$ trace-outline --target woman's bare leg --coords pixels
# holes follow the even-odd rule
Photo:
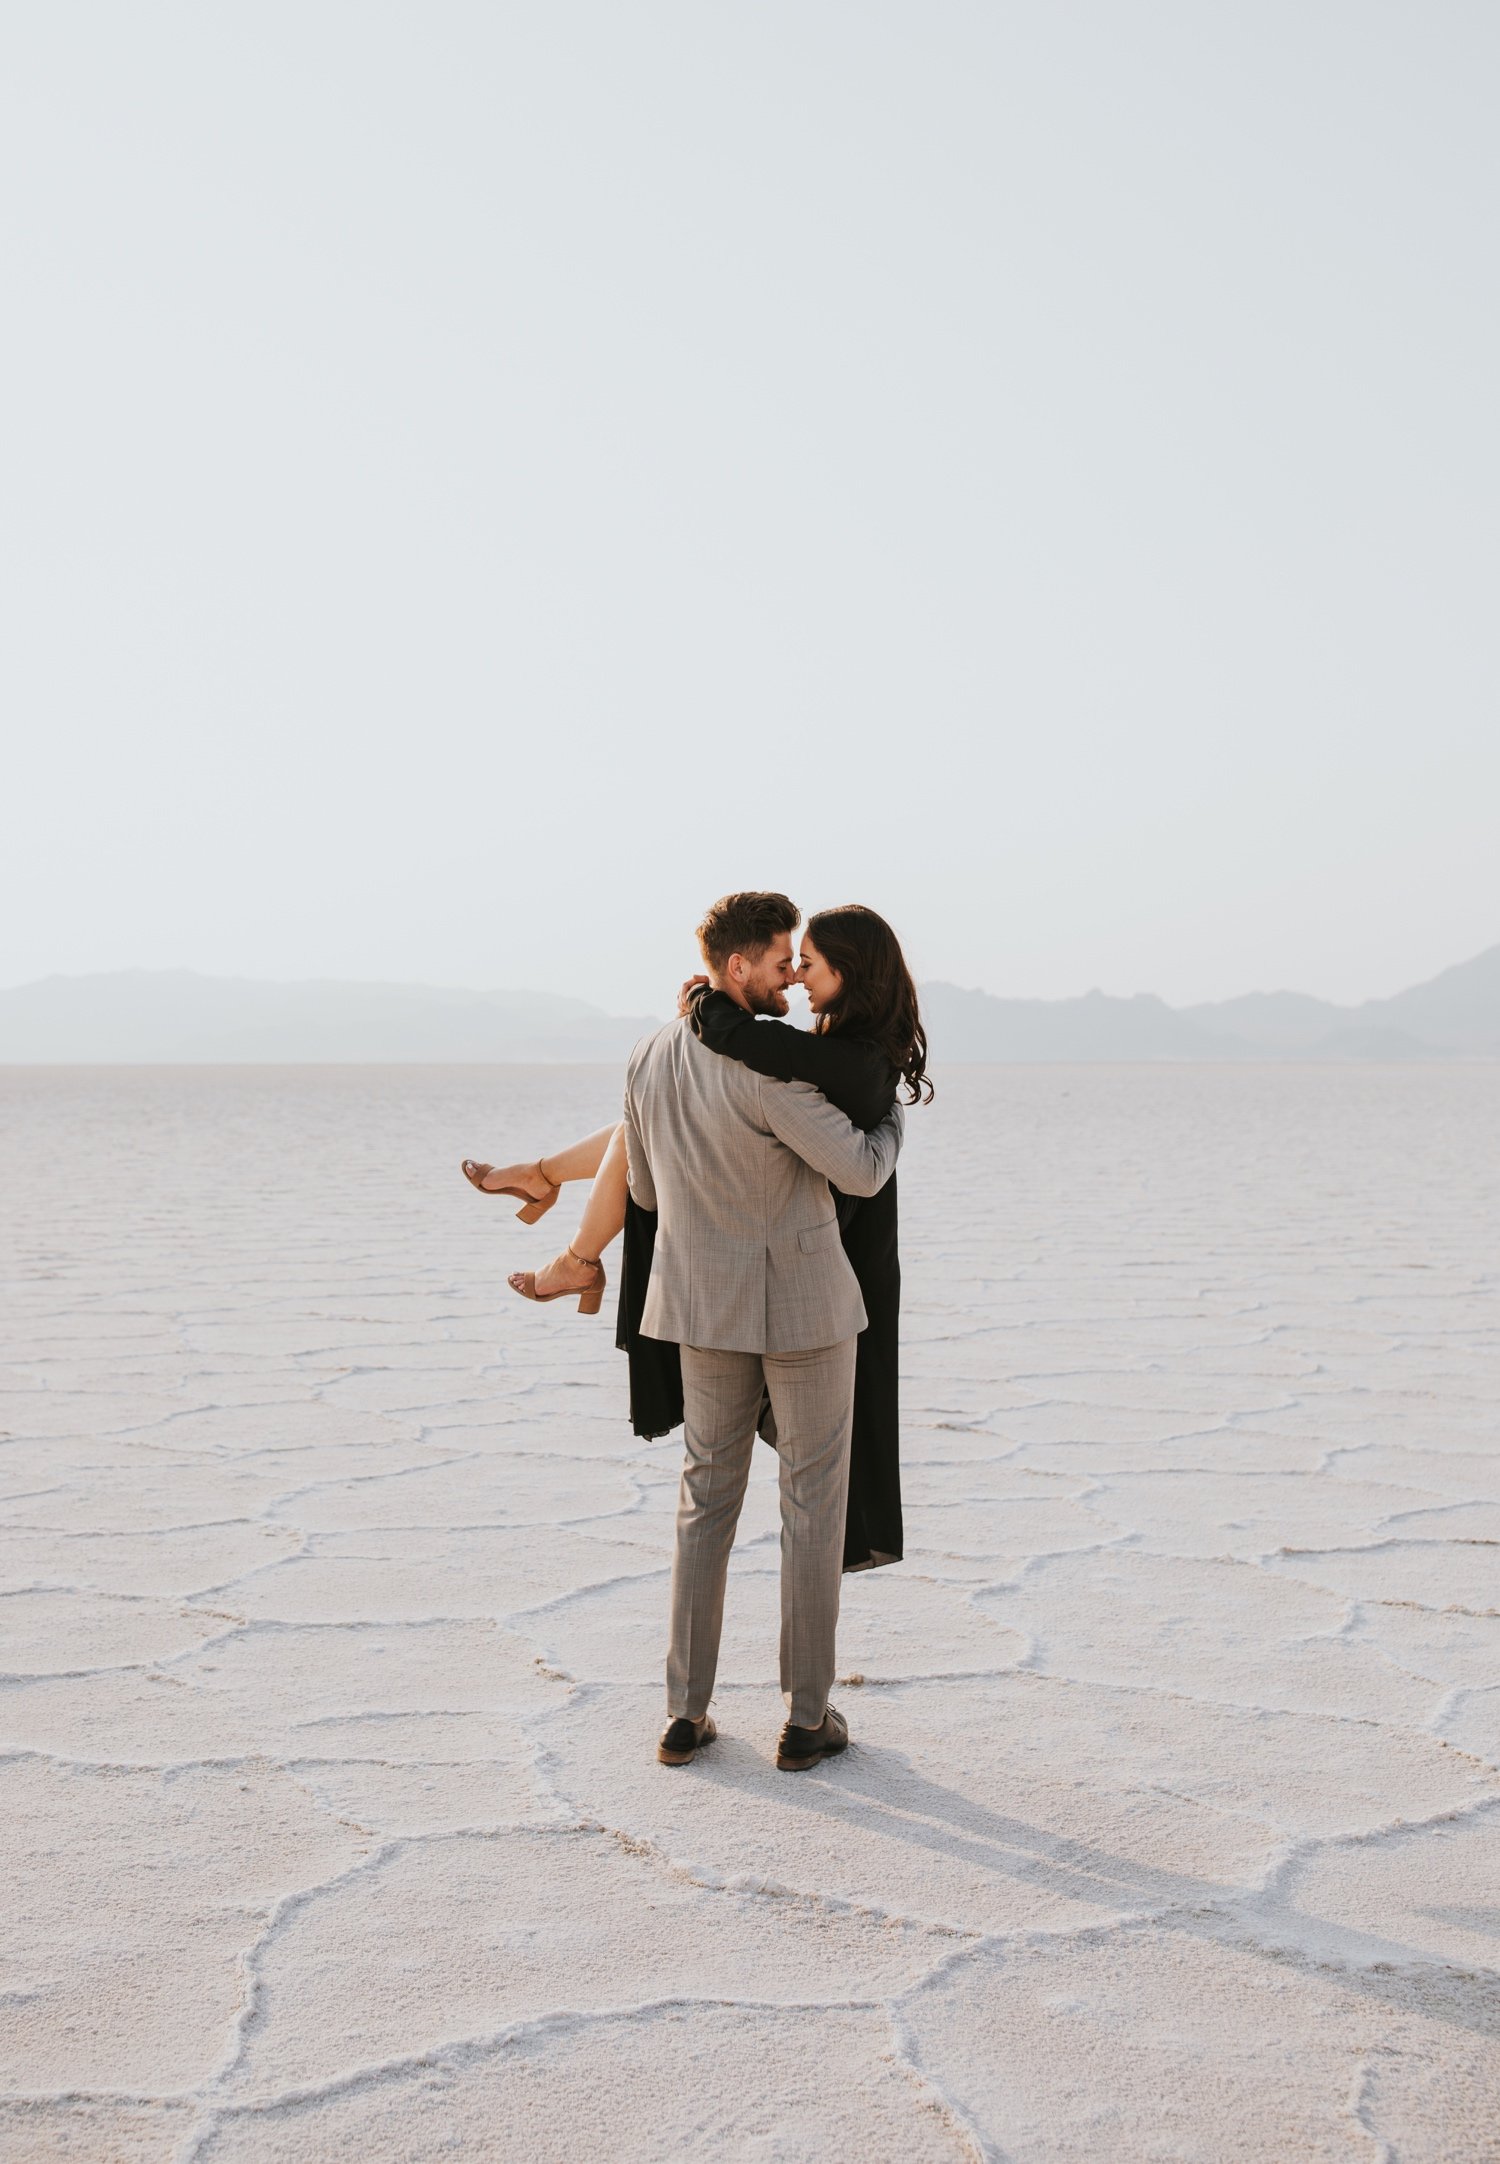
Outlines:
[[[565,1288],[582,1287],[592,1280],[592,1265],[624,1228],[627,1192],[627,1165],[623,1124],[605,1132],[607,1144],[577,1230],[569,1247],[536,1273],[536,1291],[543,1295]],[[556,1160],[547,1160],[555,1169]]]
[[[622,1230],[625,1222],[628,1181],[624,1127],[622,1122],[612,1130],[572,1243],[575,1253],[596,1260]]]
[[[607,1126],[553,1153],[531,1162],[491,1167],[474,1183],[490,1193],[513,1187],[520,1187],[535,1200],[542,1200],[557,1184],[580,1179],[593,1179],[598,1172],[616,1127]]]
[[[600,1170],[612,1140],[621,1130],[616,1122],[539,1160],[539,1166],[550,1181],[556,1183],[595,1178]]]

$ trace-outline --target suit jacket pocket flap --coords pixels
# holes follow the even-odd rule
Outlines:
[[[801,1230],[798,1235],[799,1247],[803,1253],[815,1253],[837,1245],[839,1241],[838,1222],[836,1216],[819,1225]]]

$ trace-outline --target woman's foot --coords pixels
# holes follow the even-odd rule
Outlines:
[[[507,1280],[513,1289],[530,1297],[545,1299],[571,1292],[582,1292],[594,1284],[598,1268],[598,1262],[579,1259],[570,1246],[534,1273],[513,1272]]]
[[[509,1275],[508,1283],[515,1292],[532,1301],[547,1301],[578,1294],[578,1313],[591,1316],[597,1314],[602,1304],[606,1278],[601,1261],[581,1256],[572,1245],[539,1272],[520,1272]]]
[[[493,1193],[521,1191],[532,1200],[543,1200],[555,1184],[541,1171],[542,1161],[504,1166],[493,1166],[480,1161],[466,1159],[461,1166],[467,1178],[483,1192]]]
[[[506,1166],[493,1166],[481,1161],[465,1159],[460,1166],[466,1178],[483,1193],[506,1194],[523,1201],[523,1207],[517,1214],[524,1222],[533,1223],[554,1204],[561,1188],[544,1171],[545,1160]]]

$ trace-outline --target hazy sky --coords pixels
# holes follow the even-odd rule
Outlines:
[[[127,965],[557,988],[624,1010],[663,1010],[702,903],[736,884],[783,886],[806,907],[862,898],[893,918],[920,973],[1024,995],[1155,989],[1178,1001],[1285,984],[1348,1000],[1392,991],[1500,939],[1500,283],[1500,9],[1438,0],[1156,5],[880,0],[150,4],[8,7],[0,108],[5,334],[0,344],[0,650],[7,743],[0,815],[0,982]]]

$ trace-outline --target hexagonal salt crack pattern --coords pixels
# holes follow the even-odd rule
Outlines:
[[[405,2064],[352,2076],[317,2095],[216,2113],[195,2154],[207,2164],[365,2164],[371,2159],[433,2164],[451,2157],[536,2159],[536,2164],[575,2164],[579,2157],[606,2157],[630,2164],[691,2157],[733,2164],[790,2164],[809,2155],[808,2118],[818,2122],[811,2140],[832,2156],[903,2159],[903,2164],[971,2164],[975,2149],[938,2092],[901,2062],[886,2014],[871,2006],[783,2009],[720,2001],[663,2004],[589,2018],[564,2014],[520,2029],[493,2043],[429,2047]]]
[[[1493,1150],[1500,1068],[945,1069],[935,1108],[912,1114],[902,1168],[904,1565],[846,1583],[836,1696],[852,1723],[850,1752],[804,1775],[776,1771],[777,1466],[758,1449],[731,1574],[714,1744],[681,1770],[655,1762],[680,1441],[632,1437],[611,1320],[520,1303],[503,1283],[553,1244],[468,1188],[458,1158],[526,1156],[616,1116],[620,1075],[604,1070],[0,1071],[8,1369],[0,1382],[0,1676],[0,2151],[121,2164],[581,2156],[792,2159],[819,2153],[935,2159],[1489,2162],[1496,2090],[1495,1800],[1500,1788]]]
[[[291,1774],[261,1762],[162,1770],[92,1769],[17,1757],[0,1763],[5,1932],[0,1948],[0,2091],[189,2089],[212,2078],[229,2051],[244,1992],[241,1956],[289,1893],[344,1871],[373,1847],[368,1837],[324,1811]]]

